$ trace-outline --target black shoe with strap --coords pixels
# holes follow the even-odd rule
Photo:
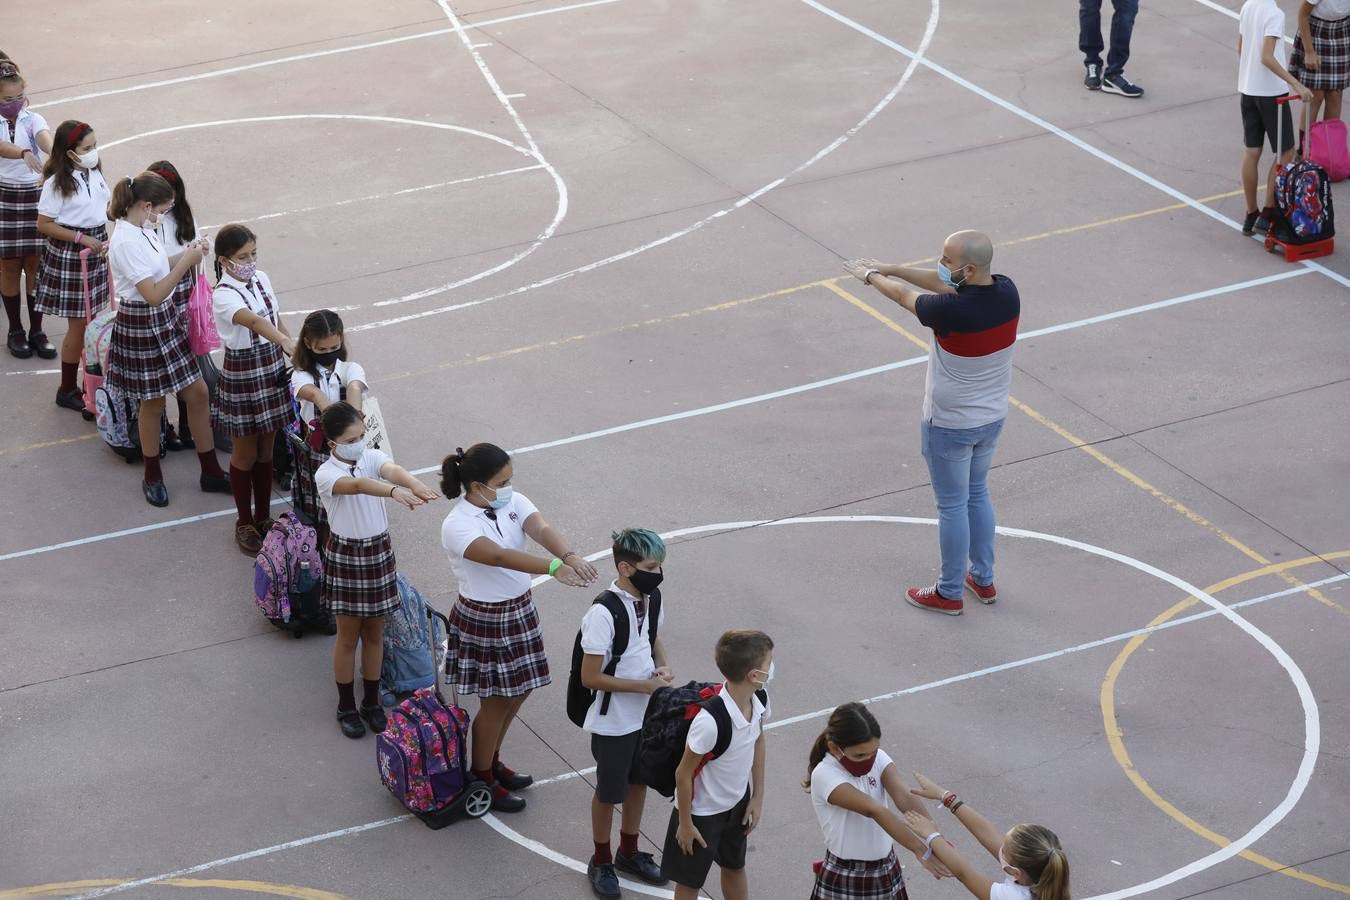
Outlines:
[[[371,731],[375,733],[382,733],[387,726],[387,718],[384,709],[377,704],[372,706],[362,706],[359,711],[360,718],[364,721]]]
[[[29,333],[27,339],[29,346],[38,357],[47,360],[55,359],[58,354],[57,348],[52,344],[43,331],[37,330]]]
[[[525,810],[527,804],[525,799],[509,791],[503,786],[499,784],[494,784],[490,786],[492,793],[492,802],[491,807],[494,811],[511,813]]]
[[[497,782],[509,791],[518,791],[533,785],[533,777],[527,774],[518,773],[498,761],[493,764],[493,775]]]
[[[367,730],[357,710],[353,709],[346,710],[337,709],[337,718],[342,732],[347,738],[358,739],[364,736]]]
[[[78,387],[68,393],[62,391],[58,388],[55,401],[57,406],[79,412],[85,412],[85,405],[83,393]]]
[[[16,358],[23,359],[31,358],[33,351],[30,346],[27,334],[21,329],[8,332],[7,348],[10,354]]]

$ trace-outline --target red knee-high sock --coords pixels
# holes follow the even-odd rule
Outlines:
[[[144,469],[144,480],[148,483],[155,483],[163,480],[159,457],[155,453],[143,455]]]
[[[596,865],[613,865],[613,858],[611,850],[611,845],[609,841],[602,842],[594,842],[594,855],[593,860]]]
[[[620,830],[620,842],[619,853],[626,857],[631,857],[638,852],[638,847],[639,833],[628,834]]]
[[[78,363],[67,363],[63,361],[60,366],[61,370],[60,392],[68,394],[76,390],[76,384],[78,368]]]
[[[250,472],[231,465],[229,472],[233,497],[235,502],[238,516],[236,525],[252,524],[252,516],[250,507],[252,496],[252,485]]]
[[[273,464],[270,460],[265,462],[257,461],[252,470],[252,486],[254,509],[254,523],[262,523],[269,515],[271,496],[271,484],[273,476]]]
[[[224,477],[225,473],[219,465],[214,449],[209,451],[203,451],[197,453],[202,474],[213,477]],[[186,430],[181,430],[183,434],[186,434]]]
[[[4,309],[8,319],[8,328],[11,332],[23,330],[23,325],[21,317],[21,297],[17,294],[13,296],[0,295],[3,300]]]

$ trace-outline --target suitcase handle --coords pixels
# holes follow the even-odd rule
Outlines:
[[[1300,117],[1301,130],[1306,136],[1309,126],[1309,109],[1307,104],[1303,104]],[[1299,100],[1299,95],[1291,93],[1274,98],[1277,106],[1288,104]],[[1277,148],[1282,146],[1282,130],[1283,116],[1277,116]],[[1276,156],[1280,156],[1280,150],[1276,150]],[[1295,148],[1297,152],[1297,143]]]

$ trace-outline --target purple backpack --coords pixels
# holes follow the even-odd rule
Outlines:
[[[304,524],[292,512],[286,512],[274,521],[264,540],[255,561],[255,600],[258,607],[269,620],[278,625],[289,624],[297,610],[293,610],[292,597],[316,597],[324,572],[323,563],[318,551],[316,529]]]
[[[431,827],[438,828],[448,823],[451,815],[461,812],[476,818],[486,813],[491,806],[491,795],[486,786],[474,779],[468,771],[469,716],[462,708],[445,704],[434,688],[422,688],[389,712],[387,728],[376,736],[377,763],[383,783],[404,806]]]

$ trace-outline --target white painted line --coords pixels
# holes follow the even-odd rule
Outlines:
[[[502,95],[507,99],[517,99],[522,98],[528,96],[524,93],[514,93]]]
[[[509,451],[515,455],[564,446],[783,398],[926,363],[926,354],[795,386],[752,396],[530,445]],[[1071,330],[1149,312],[1165,307],[1221,295],[1309,274],[1307,269],[1290,269],[1276,274],[1134,307],[1045,328],[1019,335],[1022,340]],[[176,527],[180,525],[236,514],[233,507],[219,511],[144,525],[0,555],[0,562]],[[412,474],[419,475],[440,471],[437,464],[412,470]],[[272,505],[287,505],[287,501],[275,498]]]
[[[511,95],[505,94],[491,70],[468,36],[464,25],[447,0],[437,0],[438,5],[450,23],[452,29],[471,56],[485,81],[529,146],[546,166],[547,164],[540,155],[538,146],[524,122],[510,102]]]
[[[471,46],[476,49],[484,48],[493,46],[493,42],[481,42],[472,44]]]
[[[387,46],[454,33],[453,27],[434,30],[372,42],[290,56],[124,87],[58,98],[31,105],[32,110],[60,104],[93,99],[213,78],[278,65]],[[527,19],[615,3],[620,0],[591,0],[553,8],[517,14],[464,25],[469,29],[477,29]]]
[[[924,57],[922,49],[917,53],[815,0],[799,0],[840,23],[912,60],[917,60],[927,68],[1009,112],[1049,132],[1089,154],[1224,225],[1240,232],[1241,224],[1154,177],[1096,147],[1042,118],[996,95],[943,66]],[[1312,260],[1301,261],[1304,267],[1318,272],[1349,288],[1350,279]]]
[[[59,368],[54,370],[48,369],[24,370],[11,371],[2,373],[6,376],[44,375],[59,374],[61,370]]]

